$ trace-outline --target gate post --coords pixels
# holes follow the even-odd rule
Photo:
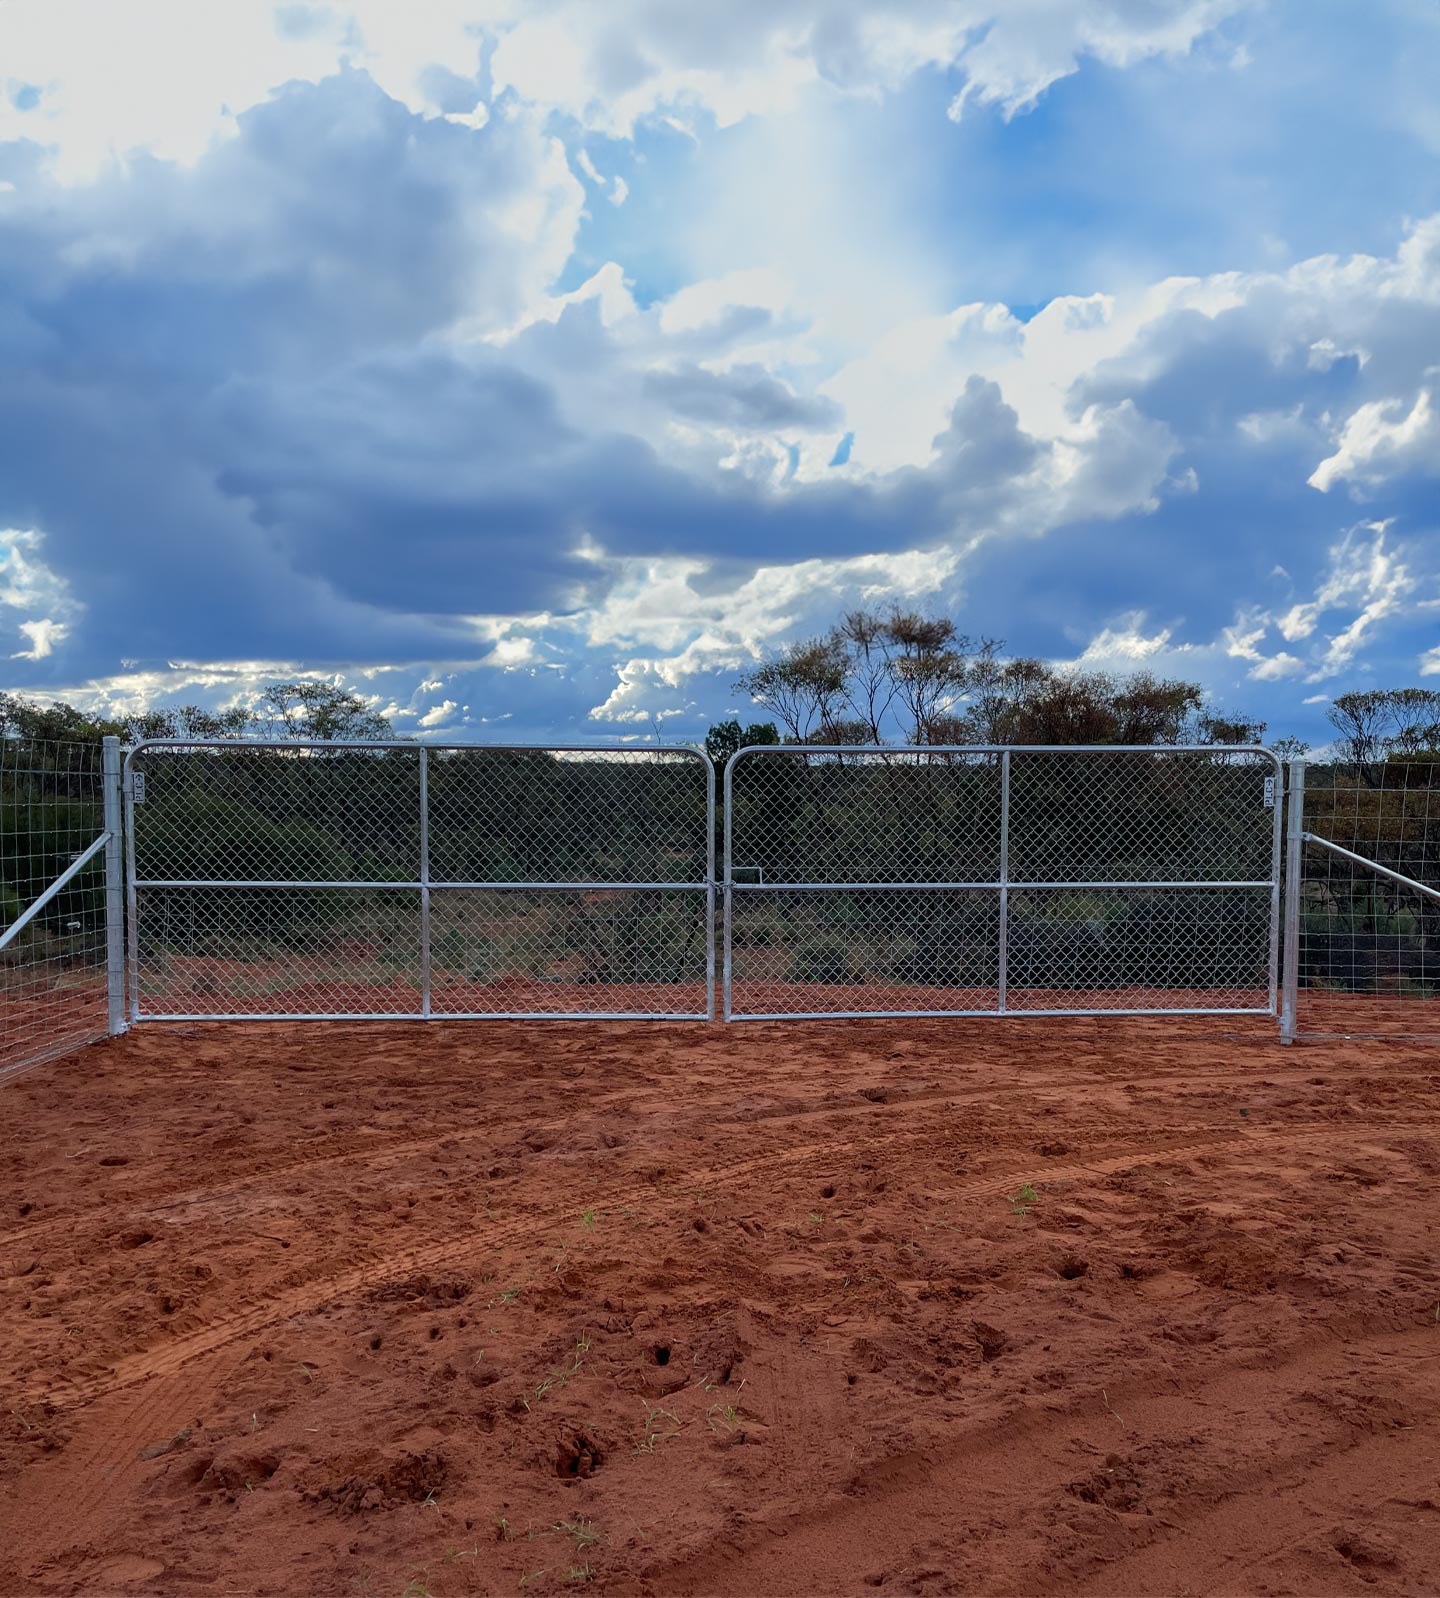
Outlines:
[[[105,888],[107,1027],[109,1036],[126,1031],[125,998],[124,838],[120,744],[117,736],[105,736],[102,745],[103,823],[107,838],[104,854]]]
[[[1001,813],[1000,824],[999,887],[998,965],[997,984],[998,1010],[1003,1016],[1007,1011],[1008,983],[1009,879],[1009,842],[1011,753],[1007,750],[1001,754]]]
[[[1287,1045],[1293,1043],[1296,1033],[1297,1018],[1301,883],[1303,864],[1305,761],[1295,758],[1289,764],[1284,911],[1283,964],[1281,998],[1281,1042]]]
[[[740,751],[735,751],[727,761],[723,775],[723,836],[722,927],[722,1019],[728,1023],[733,1019],[732,996],[732,945],[733,879],[732,856],[733,767]]]
[[[432,983],[430,933],[430,867],[428,789],[428,751],[423,745],[419,751],[419,836],[420,866],[420,942],[422,986],[422,1014],[425,1019],[431,1018]]]

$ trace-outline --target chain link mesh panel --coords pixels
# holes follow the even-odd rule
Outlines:
[[[1076,1011],[1144,1013],[1159,1011],[1267,1011],[1270,1007],[1270,958],[1273,918],[1268,889],[1197,888],[1121,889],[1076,890],[1012,889],[1009,898],[1007,1008],[1015,1012]]]
[[[363,890],[343,887],[287,888],[139,888],[136,899],[139,1014],[158,1017],[419,1015],[423,1009],[419,891],[410,889]]]
[[[432,752],[428,768],[430,873],[434,883],[582,883],[673,882],[704,886],[708,876],[709,767],[694,755],[663,756],[635,751],[564,752],[467,748]]]
[[[1278,944],[1279,766],[1264,751],[1071,749],[831,750],[786,747],[742,750],[727,770],[726,953],[727,1016],[1202,1011],[1274,1011]]]
[[[797,888],[785,891],[758,888],[733,894],[729,929],[732,1003],[736,1015],[972,1014],[994,1012],[998,1009],[1000,899],[997,891]]]
[[[1297,979],[1297,1031],[1310,1036],[1440,1037],[1440,898],[1440,797],[1440,759],[1395,757],[1359,764],[1305,764],[1303,838],[1300,854]],[[1356,862],[1325,846],[1328,842],[1362,858]]]
[[[707,1016],[713,966],[711,843],[714,775],[698,751],[198,744],[143,746],[132,758],[132,1003],[135,1016],[561,1015]]]
[[[709,1005],[707,934],[709,892],[705,889],[440,889],[431,892],[432,1006],[434,1013],[455,1016],[566,1014],[611,1015],[643,1014],[671,1018],[705,1016]]]
[[[313,746],[145,746],[134,760],[133,844],[136,874],[141,882],[409,881],[418,877],[420,852],[420,756],[417,749]]]
[[[60,1056],[107,1034],[105,862],[101,854],[82,867],[0,953],[0,1077]],[[99,741],[71,742],[21,737],[0,737],[0,922],[7,931],[104,832],[103,757]]]

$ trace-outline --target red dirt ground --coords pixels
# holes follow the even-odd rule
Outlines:
[[[1428,1594],[1440,1568],[1440,1140],[1440,1054],[1422,1043],[1277,1044],[1270,1023],[1172,1019],[691,1025],[504,1023],[151,1026],[0,1088],[0,1592],[14,1593],[451,1595],[582,1590],[614,1594]]]

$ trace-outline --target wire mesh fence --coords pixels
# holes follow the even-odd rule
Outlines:
[[[1389,760],[1360,763],[1304,764],[1299,846],[1292,850],[1298,891],[1295,924],[1296,1031],[1311,1036],[1440,1037],[1440,877],[1440,758],[1392,756]]]
[[[104,834],[106,824],[104,750],[99,742],[66,742],[20,737],[0,738],[0,920],[7,935],[19,927],[0,951],[0,1078],[66,1053],[108,1032],[106,876],[103,849],[87,854]]]
[[[131,758],[132,871],[131,1006],[134,1017],[543,1016],[705,1017],[709,1012],[713,961],[712,769],[695,750],[611,750],[295,744],[281,745],[142,745]]]
[[[726,768],[726,1016],[750,1018],[803,1015],[1274,1012],[1277,988],[1280,818],[1279,763],[1263,749],[1003,749],[817,750],[791,746],[744,750]]]
[[[703,1018],[713,1013],[716,826],[724,822],[726,1017],[942,1014],[1273,1013],[1278,999],[1279,768],[1266,751],[1201,749],[746,749],[730,763],[721,811],[709,762],[697,751],[211,743],[141,745],[128,761],[128,960],[121,945],[118,749],[111,781],[100,743],[0,739],[0,1077],[114,1031],[124,973],[132,1018],[532,1016]],[[1440,759],[1395,757],[1385,762],[1296,766],[1287,980],[1299,1035],[1440,1036]]]

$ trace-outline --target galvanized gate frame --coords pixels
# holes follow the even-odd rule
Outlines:
[[[417,1012],[386,1012],[386,1019],[431,1019],[429,913],[431,887],[540,890],[627,889],[686,889],[706,894],[706,1001],[703,1013],[643,1012],[648,1019],[714,1019],[716,1010],[717,897],[721,897],[723,1019],[797,1018],[801,1011],[771,1016],[735,1012],[732,987],[732,931],[735,896],[753,885],[735,881],[732,784],[738,761],[823,756],[994,756],[1000,764],[1002,798],[1000,871],[994,880],[922,883],[794,884],[798,887],[979,890],[997,891],[1000,903],[999,1000],[995,1008],[982,1010],[805,1012],[825,1019],[861,1015],[935,1015],[1279,1014],[1287,1041],[1294,1025],[1295,944],[1290,893],[1285,894],[1285,938],[1281,939],[1281,841],[1287,788],[1292,818],[1303,788],[1303,773],[1292,763],[1290,784],[1276,755],[1260,746],[1174,745],[1142,746],[935,746],[918,750],[879,746],[752,746],[732,755],[724,774],[724,875],[717,882],[714,827],[716,784],[714,768],[703,748],[681,744],[639,749],[632,745],[429,745],[401,740],[341,741],[164,739],[143,741],[125,752],[123,772],[126,924],[124,959],[112,959],[109,980],[117,1002],[122,981],[129,1019],[197,1019],[201,1016],[145,1015],[140,1008],[138,890],[151,886],[280,888],[351,887],[406,889],[419,894],[421,909],[422,1004]],[[402,882],[301,882],[276,878],[219,883],[139,879],[135,867],[135,762],[147,749],[262,749],[342,751],[395,750],[415,754],[420,765],[421,841],[418,876]],[[707,810],[705,879],[679,882],[475,882],[431,884],[426,783],[430,755],[453,749],[506,753],[602,754],[652,753],[685,755],[704,763]],[[1009,870],[1009,788],[1011,757],[1025,755],[1191,755],[1252,757],[1270,763],[1276,774],[1269,876],[1241,881],[1037,882],[1015,880]],[[1011,890],[1086,887],[1267,890],[1269,897],[1268,1003],[1264,1006],[1148,1010],[1011,1007],[1005,990]],[[255,1019],[372,1019],[366,1014],[248,1016]],[[492,1018],[559,1019],[559,1012],[486,1012]],[[584,1018],[639,1018],[636,1011],[585,1011]],[[112,918],[117,946],[120,917]],[[1292,850],[1299,830],[1291,825]]]
[[[123,776],[125,853],[126,935],[125,969],[130,1021],[218,1019],[220,1017],[185,1014],[145,1015],[140,1008],[138,891],[143,888],[355,889],[419,891],[422,1008],[414,1012],[306,1013],[244,1014],[225,1018],[251,1020],[465,1019],[614,1019],[713,1020],[715,1015],[716,903],[714,816],[716,788],[714,766],[705,750],[694,745],[594,745],[574,744],[440,745],[401,740],[242,740],[177,738],[145,740],[126,750]],[[196,880],[139,878],[136,869],[136,759],[152,749],[208,749],[349,752],[390,749],[419,757],[419,876],[407,881],[299,881],[292,879]],[[582,754],[681,755],[700,761],[705,775],[705,875],[703,880],[647,882],[497,881],[432,882],[430,870],[428,776],[430,755],[453,751],[491,754]],[[442,1018],[433,1014],[431,1000],[430,899],[432,888],[450,890],[586,891],[591,890],[688,890],[705,893],[705,1008],[702,1013],[586,1010],[582,1012],[446,1012]]]
[[[1281,945],[1281,867],[1284,767],[1276,753],[1259,745],[1027,745],[923,746],[760,745],[744,747],[729,758],[723,777],[724,831],[722,1010],[724,1021],[922,1016],[1000,1017],[1171,1014],[1279,1014]],[[763,884],[736,882],[733,832],[735,768],[743,761],[815,756],[997,756],[1000,763],[999,872],[987,881]],[[1268,763],[1273,771],[1270,873],[1267,878],[1239,881],[1158,881],[1032,882],[1013,879],[1009,867],[1010,772],[1012,755],[1117,756],[1137,754],[1253,757]],[[732,940],[735,894],[750,891],[819,890],[999,891],[998,1004],[991,1009],[738,1012],[734,1008]],[[1192,1007],[1168,1009],[1011,1008],[1007,1000],[1009,898],[1011,889],[1075,889],[1080,888],[1269,890],[1268,1000],[1264,1007]],[[1293,1016],[1292,934],[1286,945],[1287,1004]]]

